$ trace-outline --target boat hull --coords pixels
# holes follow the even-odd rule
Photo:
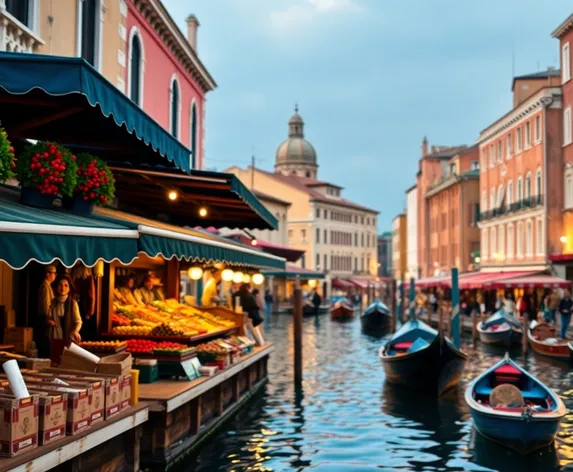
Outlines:
[[[376,308],[364,313],[361,318],[361,322],[363,330],[374,331],[389,331],[391,327],[391,315],[384,311]]]
[[[354,311],[352,308],[345,305],[340,305],[333,307],[330,311],[330,315],[332,319],[341,320],[349,320],[354,318]]]
[[[381,349],[380,357],[387,380],[392,383],[407,386],[433,396],[439,396],[457,385],[461,379],[467,356],[461,351],[456,349],[440,336],[436,336],[430,345],[422,350],[398,356],[384,356]]]
[[[485,331],[481,330],[478,325],[478,329],[479,337],[481,342],[486,344],[509,345],[516,345],[521,343],[523,334],[519,331],[512,328],[508,330],[500,331]]]
[[[570,361],[571,352],[568,343],[556,344],[552,344],[541,342],[537,340],[528,332],[528,339],[533,351],[541,355],[565,361]]]
[[[484,413],[471,408],[471,414],[476,430],[483,436],[492,441],[503,445],[513,450],[522,454],[528,454],[548,446],[552,444],[558,431],[560,419],[539,419],[532,418],[528,421],[520,417],[516,418],[511,418]]]

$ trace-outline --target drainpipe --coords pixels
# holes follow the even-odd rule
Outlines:
[[[546,266],[549,262],[549,226],[548,203],[548,164],[547,131],[547,110],[554,102],[553,94],[551,97],[544,97],[540,100],[543,106],[543,112],[542,116],[543,122],[543,168],[544,190],[545,193],[543,207],[544,205],[544,216],[545,220],[544,224],[545,242]]]

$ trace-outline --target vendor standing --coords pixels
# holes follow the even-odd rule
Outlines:
[[[82,321],[78,304],[71,294],[73,287],[71,280],[68,276],[64,275],[58,279],[56,286],[56,291],[55,296],[50,305],[47,323],[48,335],[52,344],[52,349],[63,349],[62,344],[68,344],[71,342],[79,343],[81,340],[80,332],[82,325]]]
[[[158,298],[154,290],[155,283],[154,278],[150,273],[144,277],[141,287],[135,291],[135,297],[138,303],[142,305],[149,305],[158,300]]]
[[[44,328],[47,322],[52,301],[54,298],[54,293],[52,285],[56,278],[57,273],[55,265],[49,265],[45,267],[44,278],[38,290],[37,309],[38,315],[38,323],[35,330],[36,336],[36,342],[40,355],[43,356],[48,357],[50,351],[49,338],[46,334]]]
[[[218,290],[218,285],[221,280],[221,272],[216,269],[210,269],[211,276],[205,285],[201,298],[201,306],[206,308],[213,307],[217,306],[220,301]]]

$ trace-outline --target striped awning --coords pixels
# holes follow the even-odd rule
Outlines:
[[[571,288],[572,282],[555,276],[547,275],[533,275],[523,277],[509,278],[497,281],[492,284],[491,288],[496,289],[525,288]]]

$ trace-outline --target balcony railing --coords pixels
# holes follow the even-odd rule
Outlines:
[[[31,30],[12,15],[6,8],[5,0],[0,0],[0,51],[33,53],[37,51],[38,47],[44,43],[39,37],[34,34]]]
[[[544,199],[544,195],[540,194],[541,195],[535,195],[510,204],[511,205],[501,205],[503,206],[492,210],[486,211],[480,213],[480,221],[488,220],[503,215],[533,208],[543,205]]]

